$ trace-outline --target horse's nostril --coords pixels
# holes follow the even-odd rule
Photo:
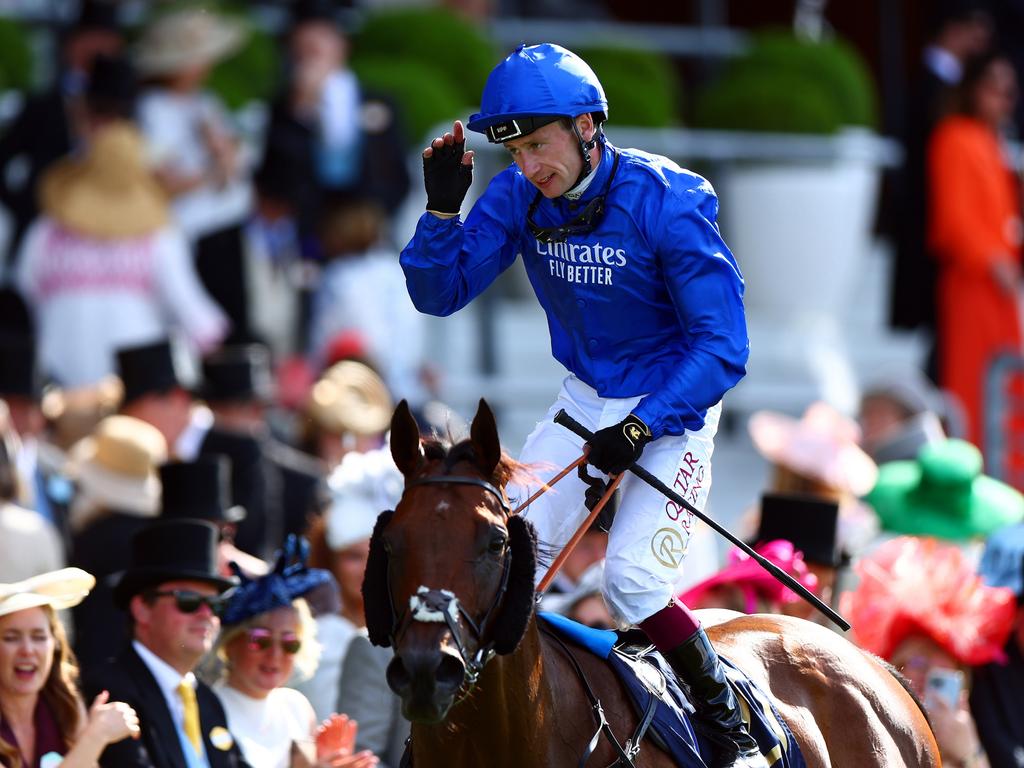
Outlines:
[[[411,677],[401,657],[396,655],[388,665],[386,672],[386,680],[389,687],[394,693],[400,696],[411,689],[412,682]]]
[[[465,666],[461,659],[448,653],[442,653],[440,662],[436,672],[436,679],[439,686],[455,689],[462,685],[465,675]]]

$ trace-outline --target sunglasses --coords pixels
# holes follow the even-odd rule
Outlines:
[[[165,597],[173,597],[178,611],[187,614],[195,613],[203,605],[208,606],[214,615],[220,616],[226,607],[229,600],[228,595],[205,595],[189,590],[171,590],[167,591],[152,591],[147,593],[150,598]]]
[[[250,650],[262,652],[272,648],[274,644],[274,636],[270,630],[263,628],[253,628],[247,631],[247,645]],[[291,655],[297,654],[301,647],[301,641],[293,632],[285,632],[278,639],[281,650],[286,654]]]

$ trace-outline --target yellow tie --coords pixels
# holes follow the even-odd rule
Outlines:
[[[198,755],[202,754],[200,719],[195,689],[183,679],[177,689],[184,706],[184,733]]]

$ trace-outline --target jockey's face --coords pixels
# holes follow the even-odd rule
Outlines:
[[[521,137],[507,141],[504,145],[523,174],[545,197],[552,199],[562,195],[573,187],[583,167],[583,162],[577,138],[563,120],[557,120]],[[575,118],[583,138],[589,141],[593,136],[595,128],[591,115],[585,114]]]

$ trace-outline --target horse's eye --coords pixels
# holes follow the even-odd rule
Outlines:
[[[491,536],[488,547],[490,553],[497,555],[503,554],[507,542],[508,536],[505,531],[494,531]]]

